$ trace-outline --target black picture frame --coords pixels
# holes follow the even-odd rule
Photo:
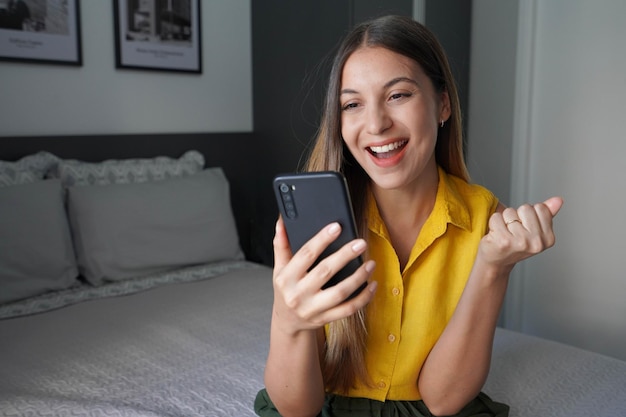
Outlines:
[[[167,71],[194,73],[202,73],[201,23],[200,0],[114,0],[114,5],[116,68],[125,69]]]
[[[80,19],[80,7],[79,0],[8,0],[0,6],[0,60],[67,65],[82,66],[81,34]]]

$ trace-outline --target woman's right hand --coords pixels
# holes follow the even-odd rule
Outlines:
[[[377,283],[372,282],[357,296],[347,301],[346,300],[352,293],[368,280],[375,265],[374,261],[368,260],[352,275],[334,286],[322,289],[323,285],[336,273],[350,261],[366,251],[366,242],[362,239],[354,240],[320,262],[309,271],[315,261],[331,242],[339,236],[341,229],[339,224],[333,223],[325,227],[312,238],[296,253],[292,254],[282,219],[280,217],[276,225],[276,233],[273,241],[275,262],[273,275],[274,289],[274,303],[273,322],[286,334],[294,335],[300,331],[318,329],[332,321],[350,316],[366,305],[373,297]]]

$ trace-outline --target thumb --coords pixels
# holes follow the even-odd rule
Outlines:
[[[553,217],[558,213],[562,206],[564,201],[561,197],[556,196],[548,199],[543,202],[543,204],[547,206],[551,213]]]
[[[292,256],[292,253],[282,218],[280,216],[276,224],[275,234],[273,242],[274,252],[274,269],[279,270],[283,268],[290,260]]]

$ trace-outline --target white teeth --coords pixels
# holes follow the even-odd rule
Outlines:
[[[386,153],[394,150],[397,149],[402,146],[407,142],[405,141],[400,141],[392,143],[381,146],[374,146],[370,147],[370,150],[375,153]]]

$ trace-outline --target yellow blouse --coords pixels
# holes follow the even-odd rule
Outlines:
[[[435,205],[432,212],[426,221],[413,247],[406,267],[401,272],[399,262],[373,198],[370,203],[368,216],[369,238],[369,256],[377,262],[372,278],[378,282],[377,293],[367,309],[367,324],[368,334],[366,362],[372,385],[368,386],[360,383],[347,394],[352,397],[363,397],[378,400],[417,400],[421,398],[417,385],[418,376],[425,359],[443,331],[455,309],[472,268],[480,240],[488,230],[488,219],[499,203],[493,194],[481,186],[470,184],[439,169],[439,182]]]

